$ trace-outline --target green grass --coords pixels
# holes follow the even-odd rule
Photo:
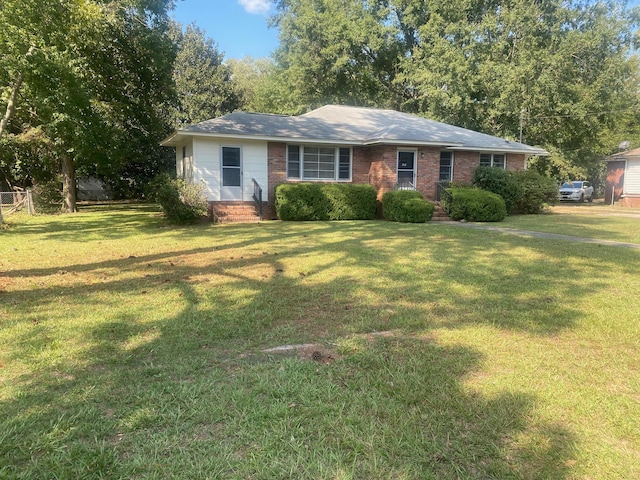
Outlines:
[[[257,225],[205,225],[177,228],[166,225],[154,207],[144,206],[91,207],[71,216],[8,217],[9,227],[0,231],[0,478],[443,479],[471,478],[556,479],[611,479],[640,477],[640,274],[640,252],[623,248],[523,237],[435,224],[412,225],[383,222],[264,223]],[[317,343],[296,353],[266,353],[262,350],[283,345]],[[321,361],[313,361],[311,351],[321,352]]]
[[[552,208],[550,214],[534,215],[513,215],[506,218],[499,226],[582,237],[633,243],[640,244],[640,209],[634,208],[624,208],[605,206],[593,204],[580,204],[568,206],[564,205]]]

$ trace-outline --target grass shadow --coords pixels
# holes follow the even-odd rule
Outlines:
[[[577,246],[427,225],[410,226],[381,222],[340,222],[298,225],[281,223],[168,232],[158,239],[182,237],[163,252],[137,253],[132,257],[101,256],[94,261],[71,258],[62,275],[56,268],[13,267],[2,275],[10,281],[2,298],[10,294],[18,303],[0,306],[7,319],[0,334],[3,345],[0,397],[0,476],[15,478],[149,477],[208,478],[569,478],[580,438],[568,425],[536,416],[535,411],[549,407],[548,400],[515,386],[488,393],[471,380],[491,371],[481,347],[452,341],[445,332],[463,333],[475,327],[488,327],[509,339],[551,339],[577,329],[581,303],[610,284],[612,277],[597,272],[634,272],[639,262],[632,251],[609,256],[592,245]],[[265,361],[247,362],[247,356],[277,344],[319,342],[337,352],[339,360],[324,364],[293,357],[258,356]],[[96,220],[93,230],[111,241],[107,227]],[[369,334],[381,330],[394,332],[385,338]]]

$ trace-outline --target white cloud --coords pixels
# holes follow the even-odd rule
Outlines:
[[[249,13],[256,14],[263,14],[267,13],[270,9],[271,5],[271,0],[238,0],[239,4]]]

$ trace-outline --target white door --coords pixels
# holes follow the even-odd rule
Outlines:
[[[397,188],[402,189],[415,190],[415,161],[416,151],[398,151],[397,174]]]
[[[222,171],[221,200],[232,201],[239,201],[243,200],[242,189],[242,159],[240,147],[222,147],[222,158],[221,165]]]

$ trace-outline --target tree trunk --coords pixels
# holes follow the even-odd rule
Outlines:
[[[64,154],[62,158],[63,193],[63,212],[68,213],[72,213],[77,211],[76,202],[76,191],[75,168],[73,159],[69,154]]]
[[[6,109],[5,113],[3,117],[0,121],[0,138],[1,138],[14,112],[15,108],[16,100],[20,89],[24,79],[24,72],[20,71],[17,78],[12,87],[10,95],[8,100]],[[31,46],[25,56],[28,59],[32,54],[36,47]]]
[[[5,113],[3,117],[0,121],[0,139],[12,115],[15,109],[15,104],[18,93],[23,81],[24,77],[23,72],[20,72],[12,88],[8,101]]]

